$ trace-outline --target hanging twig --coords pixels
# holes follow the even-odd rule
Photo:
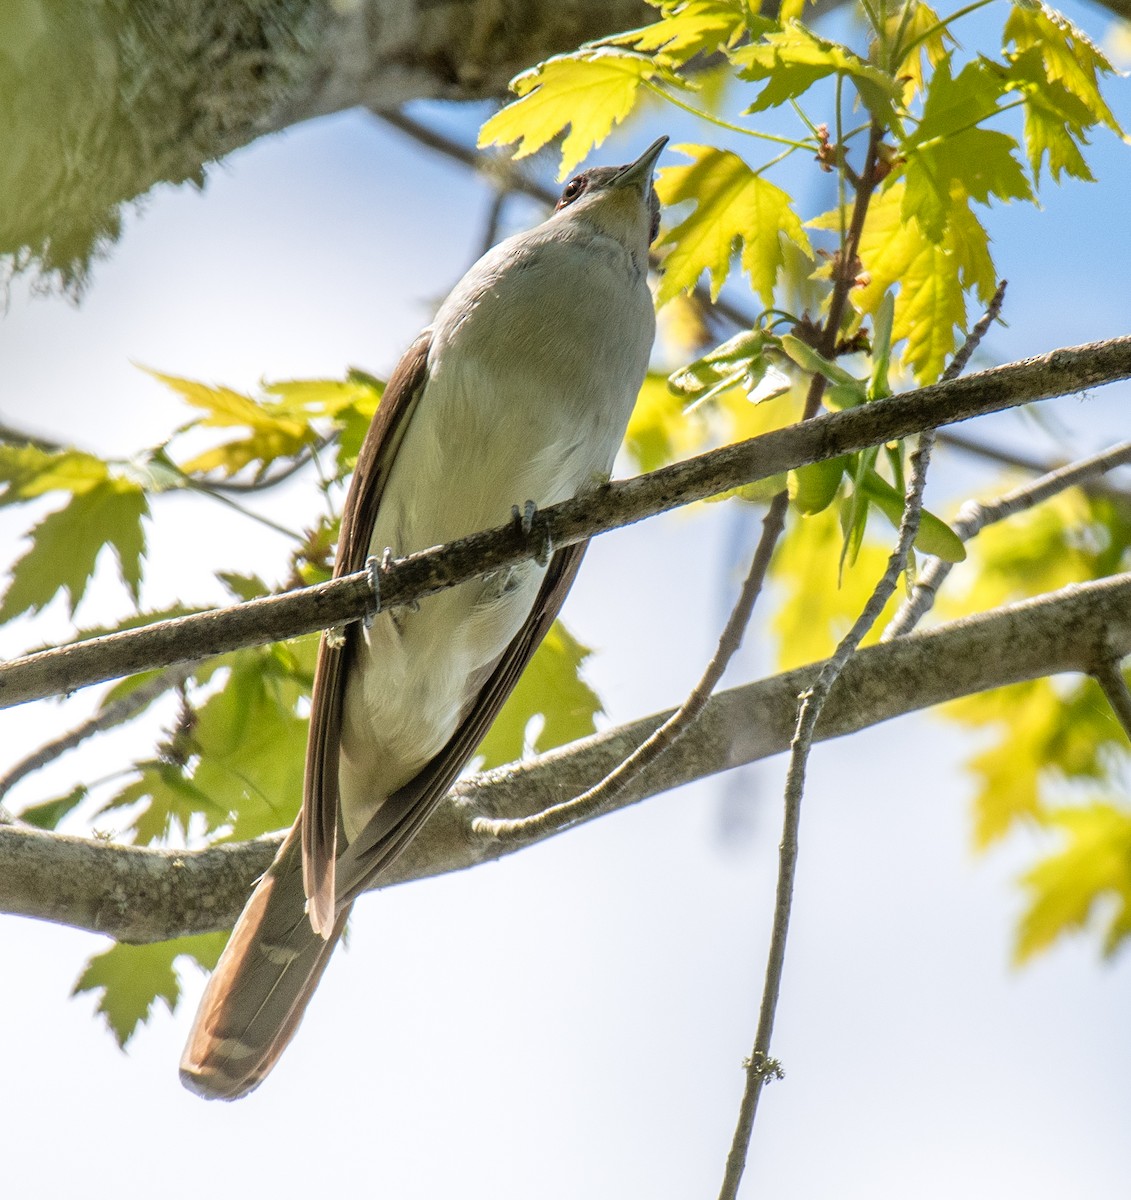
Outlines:
[[[934,435],[928,432],[921,435],[918,448],[911,458],[911,470],[898,540],[884,574],[855,624],[824,666],[814,686],[803,695],[792,745],[785,789],[785,811],[771,940],[757,1031],[751,1056],[746,1062],[746,1084],[719,1200],[734,1200],[746,1161],[760,1094],[769,1080],[782,1077],[780,1064],[770,1056],[772,1034],[781,984],[797,862],[799,825],[807,762],[814,730],[833,685],[897,586],[918,530],[923,490]]]
[[[926,478],[935,437],[934,430],[923,431],[910,461],[911,466],[898,538],[884,573],[855,623],[822,669],[814,686],[802,694],[787,772],[782,834],[771,937],[757,1029],[751,1054],[745,1063],[746,1076],[744,1092],[720,1191],[720,1200],[735,1200],[746,1162],[760,1095],[768,1081],[782,1077],[782,1067],[769,1053],[783,974],[799,845],[799,827],[808,758],[817,724],[834,684],[896,589],[901,574],[906,568],[919,529]],[[955,379],[1000,311],[1006,284],[1001,282],[985,315],[977,322],[941,378],[945,383]],[[861,182],[871,178],[871,159]]]
[[[731,659],[740,646],[756,600],[761,591],[774,548],[783,529],[788,500],[786,492],[780,492],[773,499],[763,520],[763,530],[744,584],[718,643],[715,653],[699,681],[678,709],[666,721],[600,782],[572,799],[525,818],[509,819],[476,818],[472,826],[474,833],[500,839],[525,840],[542,834],[549,829],[561,829],[595,815],[643,771],[671,747],[696,720],[706,705]]]
[[[22,779],[52,762],[91,736],[126,722],[136,715],[165,692],[183,684],[199,664],[194,662],[168,668],[155,678],[140,685],[121,698],[107,705],[65,734],[45,744],[18,762],[0,778],[0,797],[4,796]]]

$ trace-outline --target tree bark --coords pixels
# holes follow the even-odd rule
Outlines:
[[[845,668],[816,727],[818,741],[846,735],[909,712],[996,687],[1066,671],[1090,672],[1131,652],[1131,573],[1063,590],[860,651]],[[0,825],[0,912],[42,918],[139,943],[230,927],[241,908],[252,884],[270,862],[281,839],[274,837],[186,852],[120,845]],[[381,879],[380,887],[459,870],[501,857],[528,845],[474,834],[475,817],[525,817],[584,791],[620,762],[671,714],[660,713],[459,784],[420,834]],[[793,737],[798,695],[814,682],[821,663],[717,694],[685,736],[614,798],[618,809],[696,779],[782,752]],[[539,836],[555,836],[560,826]]]
[[[12,0],[0,6],[0,254],[10,272],[32,268],[76,291],[87,275],[92,260],[119,236],[122,204],[142,196],[158,183],[203,185],[206,165],[266,134],[300,121],[358,105],[389,109],[418,98],[468,100],[505,94],[508,79],[541,59],[592,39],[653,20],[656,12],[640,0],[144,0],[90,0]]]

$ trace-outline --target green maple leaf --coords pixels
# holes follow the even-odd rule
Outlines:
[[[539,715],[543,718],[542,726],[530,747],[540,753],[594,733],[596,716],[602,711],[599,698],[582,678],[580,672],[591,651],[575,639],[560,622],[555,622],[514,689],[477,752],[484,770],[522,758],[531,719]]]
[[[290,825],[300,804],[308,722],[297,710],[310,689],[317,638],[312,637],[241,651],[213,660],[203,669],[209,676],[221,667],[227,672],[219,689],[194,711],[183,729],[174,733],[162,759],[138,763],[138,774],[103,805],[102,812],[139,806],[129,825],[139,842],[160,842],[175,830],[185,835],[195,819],[202,819],[208,832],[230,825],[230,838],[246,839]]]
[[[916,219],[924,233],[935,242],[941,242],[952,210],[956,184],[968,196],[984,204],[992,198],[1033,200],[1033,194],[1021,163],[1013,156],[1018,143],[1007,134],[978,127],[979,123],[993,116],[1004,89],[1003,77],[982,59],[969,63],[955,78],[951,78],[949,55],[940,62],[930,82],[921,121],[913,136],[904,141],[902,148],[906,158],[903,216]]]
[[[1124,132],[1100,93],[1099,76],[1114,73],[1112,65],[1086,34],[1060,13],[1043,3],[1013,4],[1003,30],[1003,46],[1013,45],[1015,55],[1022,56],[1031,50],[1039,56],[1044,79],[1058,85],[1080,101],[1091,117],[1090,124],[1104,124],[1119,137]]]
[[[64,795],[23,809],[19,814],[20,820],[26,824],[47,830],[56,829],[59,823],[88,796],[88,788],[80,783]]]
[[[1100,903],[1106,901],[1104,952],[1110,956],[1131,933],[1131,813],[1111,803],[1099,802],[1050,814],[1047,822],[1062,833],[1066,842],[1061,850],[1045,858],[1023,876],[1022,883],[1030,894],[1030,902],[1019,922],[1014,952],[1016,962],[1024,962],[1066,934],[1084,929]]]
[[[516,77],[509,86],[520,98],[499,111],[480,128],[478,146],[520,143],[512,156],[517,159],[534,153],[568,127],[570,131],[563,143],[559,178],[563,178],[633,110],[641,87],[656,80],[680,89],[687,86],[678,76],[649,56],[610,45],[584,48],[572,54],[555,56]]]
[[[725,47],[731,46],[744,35],[757,36],[775,24],[771,20],[756,16],[747,0],[680,0],[662,4],[663,19],[649,25],[600,41],[596,45],[623,45],[652,55],[667,66],[680,66],[699,54],[713,54]]]
[[[196,423],[207,427],[248,429],[249,436],[230,440],[179,465],[179,469],[186,474],[205,474],[218,469],[229,477],[253,463],[258,463],[260,473],[277,458],[293,456],[318,439],[307,412],[298,413],[285,392],[281,401],[261,402],[227,387],[210,385],[183,378],[150,371],[152,375],[205,414]]]
[[[106,951],[92,957],[72,990],[73,996],[88,991],[101,992],[96,1010],[103,1014],[120,1047],[124,1048],[139,1026],[149,1018],[154,1003],[159,997],[172,1012],[180,998],[181,988],[174,964],[178,957],[187,954],[207,969],[214,967],[227,940],[227,933],[222,932],[184,937],[146,945],[117,944]]]
[[[800,96],[819,80],[836,74],[852,81],[867,109],[880,124],[889,127],[896,123],[894,106],[900,96],[901,85],[843,45],[823,39],[795,21],[778,31],[766,33],[762,41],[731,52],[732,61],[740,68],[739,77],[766,85],[746,111],[752,113],[783,105]]]
[[[1034,176],[1038,181],[1045,161],[1054,180],[1059,181],[1062,172],[1088,182],[1095,180],[1080,149],[1088,143],[1087,132],[1097,124],[1094,112],[1080,99],[1057,81],[1046,78],[1043,54],[1039,47],[1032,47],[1013,59],[1007,77],[1007,89],[1020,93],[1025,101],[1024,132],[1026,150]]]
[[[0,444],[0,505],[18,503],[58,490],[74,493],[86,491],[109,477],[109,469],[106,463],[92,455],[77,450],[47,451],[33,445]]]
[[[915,218],[907,219],[903,213],[903,184],[899,180],[874,197],[868,211],[859,252],[867,282],[852,292],[852,303],[862,312],[875,312],[889,289],[897,288],[892,329],[893,341],[906,339],[901,361],[911,367],[920,383],[934,382],[956,344],[956,331],[966,329],[966,292],[972,290],[987,304],[996,286],[994,267],[988,249],[988,237],[961,194],[953,198],[943,239],[937,243],[926,235]],[[817,227],[835,227],[836,213],[813,222]]]
[[[785,260],[784,237],[812,257],[809,241],[787,193],[750,169],[743,160],[731,152],[705,146],[682,145],[673,148],[693,159],[690,166],[665,168],[658,177],[657,190],[664,205],[693,201],[696,206],[692,213],[660,239],[659,246],[669,246],[656,299],[661,305],[683,290],[694,287],[703,269],[709,272],[712,297],[716,298],[730,270],[730,261],[736,246],[741,248],[741,264],[766,306],[772,305],[777,278]]]
[[[137,603],[145,544],[142,519],[148,515],[148,501],[138,486],[123,479],[106,478],[81,492],[75,493],[63,508],[46,516],[29,533],[33,546],[12,566],[10,581],[0,608],[0,623],[27,611],[40,611],[61,589],[66,591],[72,616],[83,595],[103,546],[111,545],[115,551],[121,579]]]

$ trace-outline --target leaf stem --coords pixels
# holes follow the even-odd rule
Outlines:
[[[710,113],[700,109],[674,96],[652,81],[643,79],[643,85],[660,97],[673,105],[702,120],[733,132],[797,149],[812,149],[812,143],[765,133],[729,122]]]

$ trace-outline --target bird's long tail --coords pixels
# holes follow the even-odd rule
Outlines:
[[[250,1092],[267,1076],[294,1034],[345,924],[348,906],[339,914],[327,940],[314,933],[305,911],[299,823],[295,825],[245,906],[205,991],[180,1064],[180,1077],[185,1086],[206,1098],[234,1100]]]

